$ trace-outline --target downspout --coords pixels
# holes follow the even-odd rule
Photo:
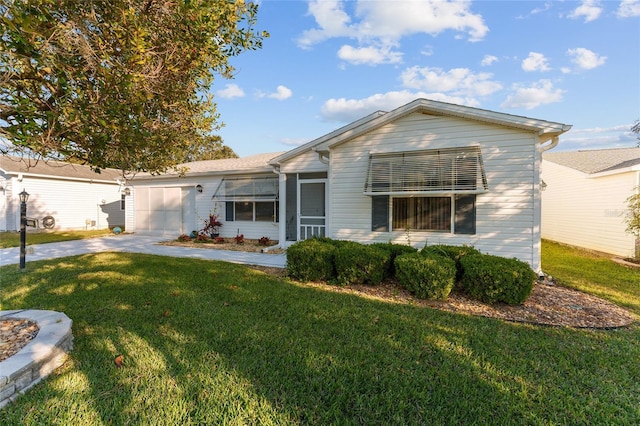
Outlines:
[[[315,149],[311,149],[318,155],[318,160],[324,164],[328,165],[329,163],[329,157],[325,156],[322,152],[319,151],[314,148]]]
[[[549,142],[544,145],[541,144],[539,148],[541,153],[549,150],[557,146],[559,142],[559,136],[555,136],[551,138],[550,142]]]
[[[536,273],[541,280],[544,276],[544,272],[542,271],[541,258],[542,215],[541,208],[542,196],[540,190],[539,174],[538,177],[534,183],[534,190],[538,195],[538,203],[540,203],[537,208],[538,231],[533,231],[538,233],[538,237],[533,236],[534,240],[539,240],[540,242],[536,247],[535,243],[532,247],[534,258],[537,258],[537,265],[532,265],[535,269]],[[551,149],[557,146],[559,142],[559,136],[556,135],[544,144],[539,145],[540,162],[542,158],[542,153]],[[542,131],[538,134],[541,135]]]
[[[638,170],[637,172],[636,170],[635,189],[635,194],[636,196],[640,195],[640,170]],[[640,258],[640,235],[636,235],[635,246],[635,256],[636,258]]]

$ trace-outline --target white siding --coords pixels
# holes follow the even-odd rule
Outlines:
[[[626,209],[626,200],[633,192],[635,185],[635,172],[630,172],[593,178],[584,173],[546,160],[542,166],[542,177],[548,187],[542,193],[542,238],[625,257],[633,257],[635,249],[635,237],[625,232],[624,213]]]
[[[14,177],[10,182],[5,191],[6,230],[19,230],[19,200],[18,195],[24,188],[30,195],[27,204],[27,217],[39,219],[41,225],[42,217],[51,216],[55,219],[55,230],[72,229],[104,229],[125,225],[125,213],[120,208],[120,197],[119,187],[116,182],[108,183],[33,177],[26,176],[20,181]]]
[[[143,179],[137,179],[132,182],[134,199],[141,195],[148,199],[148,191],[173,188],[181,188],[181,227],[159,229],[155,230],[176,237],[182,233],[188,234],[192,231],[198,231],[203,228],[203,223],[209,214],[218,214],[223,225],[220,229],[220,236],[226,238],[233,238],[239,233],[250,239],[257,239],[265,236],[273,240],[278,240],[278,228],[277,223],[266,222],[226,221],[225,214],[225,203],[214,202],[213,197],[222,180],[221,176],[208,176],[206,177],[191,177],[164,179],[160,178]],[[132,229],[136,232],[153,232],[154,227],[149,223],[149,218],[156,214],[158,209],[153,209],[143,201],[136,201],[135,208],[135,222]],[[202,193],[198,193],[195,189],[196,185],[201,185],[203,189]],[[139,207],[151,213],[144,214],[139,213]]]
[[[540,207],[534,203],[534,190],[536,182],[536,135],[529,133],[447,117],[437,117],[416,113],[336,147],[331,151],[330,176],[330,236],[341,239],[349,239],[365,242],[382,242],[391,241],[421,247],[427,244],[471,244],[483,252],[508,257],[516,257],[530,264],[535,270],[539,268],[539,245],[535,238],[539,226],[536,222],[536,209]],[[490,192],[477,196],[476,235],[456,235],[449,233],[417,231],[405,232],[371,232],[371,198],[363,195],[369,152],[388,152],[431,149],[469,145],[480,145]]]

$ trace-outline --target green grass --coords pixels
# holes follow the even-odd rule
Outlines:
[[[29,263],[28,271],[20,273],[15,265],[0,268],[0,285],[3,309],[37,308],[63,311],[73,320],[74,348],[66,365],[0,412],[2,425],[59,424],[452,424],[638,424],[640,420],[640,326],[610,331],[581,330],[527,325],[384,302],[307,287],[244,267],[225,263],[120,253],[108,253]],[[118,369],[113,362],[117,354],[124,355],[124,366]]]
[[[628,309],[640,316],[640,268],[631,268],[622,266],[613,262],[610,256],[605,256],[592,252],[571,247],[548,241],[543,241],[542,256],[542,268],[562,285],[570,287],[604,298]]]
[[[50,243],[97,237],[113,234],[109,229],[104,229],[103,230],[71,231],[41,232],[39,233],[27,232],[26,239],[26,245]],[[20,243],[20,232],[0,232],[0,248],[19,247]]]

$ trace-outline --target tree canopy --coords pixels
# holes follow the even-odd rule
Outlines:
[[[222,125],[212,97],[208,92],[216,75],[231,79],[234,69],[228,59],[248,50],[260,49],[268,33],[255,30],[258,5],[239,0],[0,0],[2,35],[0,39],[0,139],[10,143],[0,147],[3,153],[25,152],[36,156],[90,164],[96,171],[109,166],[131,172],[144,171],[158,173],[199,153],[221,151],[220,139],[210,135]]]

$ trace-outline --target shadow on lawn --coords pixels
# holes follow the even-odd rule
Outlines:
[[[582,418],[586,399],[596,398],[620,409],[635,401],[615,400],[617,389],[593,390],[611,367],[602,363],[604,342],[614,350],[633,350],[624,331],[610,334],[528,326],[373,301],[296,285],[238,265],[141,255],[107,253],[62,259],[35,265],[27,275],[4,268],[2,281],[4,309],[31,308],[61,310],[74,320],[75,347],[67,364],[54,376],[6,409],[7,418],[22,422],[155,423],[159,424],[208,423],[422,423],[549,422]],[[615,368],[629,369],[629,382],[620,386],[635,386],[633,366],[620,363]],[[582,377],[567,376],[562,367],[584,369]],[[123,366],[118,369],[113,360],[123,354]],[[590,386],[583,393],[579,384]]]

